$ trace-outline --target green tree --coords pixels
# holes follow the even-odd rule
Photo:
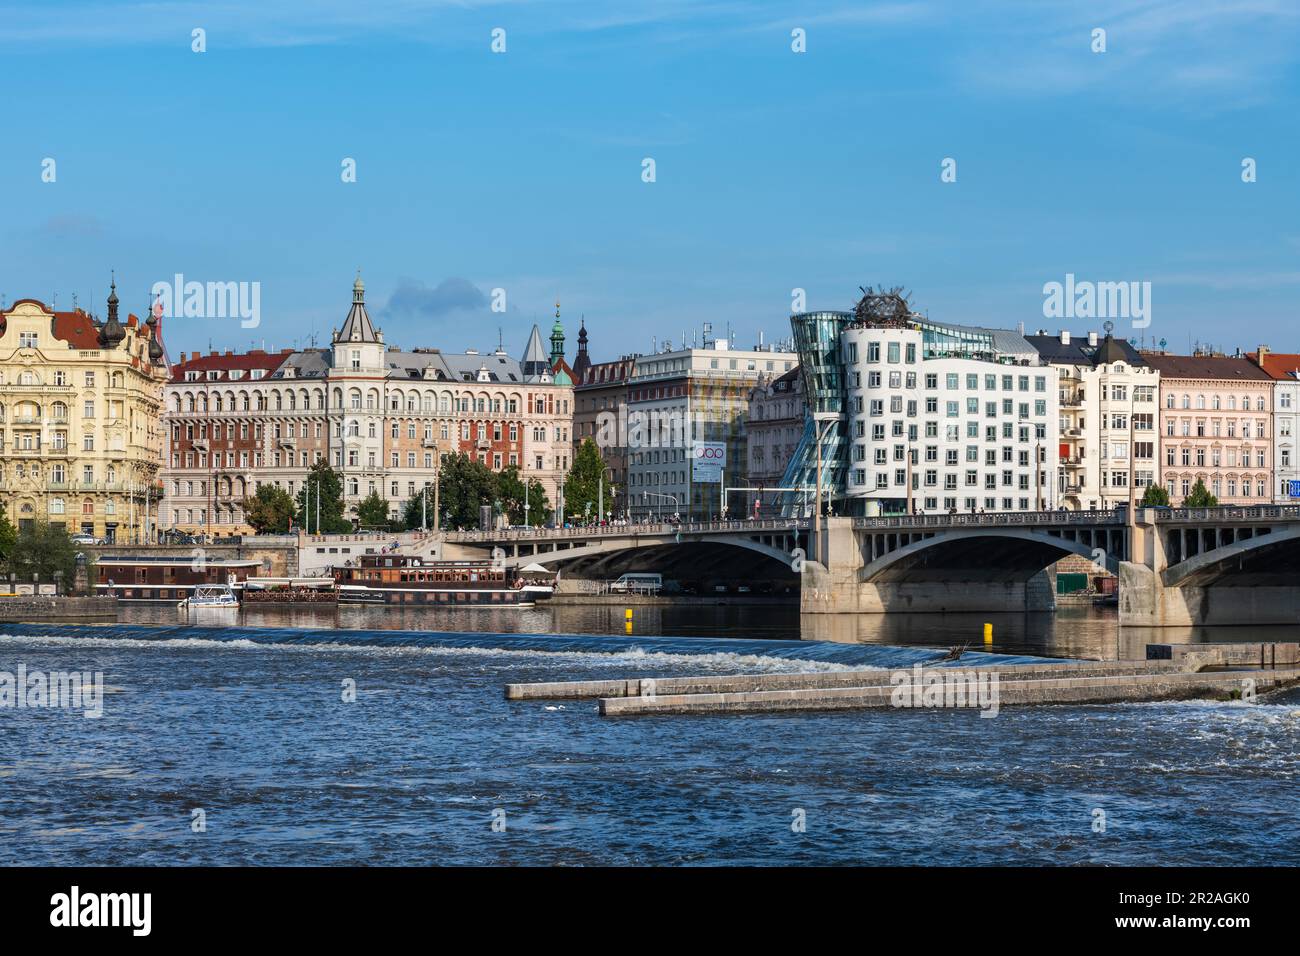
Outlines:
[[[499,496],[498,476],[481,462],[464,454],[454,453],[443,456],[440,463],[438,489],[438,503],[442,513],[440,527],[478,528],[479,524],[479,509],[481,505],[494,505]],[[426,518],[428,528],[435,525],[435,496],[432,484],[407,500],[403,510],[403,523],[407,529],[419,529]],[[422,509],[422,499],[426,502]]]
[[[564,484],[564,503],[566,516],[577,518],[584,516],[595,518],[600,504],[601,484],[607,468],[598,447],[592,438],[588,437],[582,443],[577,452]],[[604,489],[604,499],[607,510],[613,499],[613,485],[605,484]]]
[[[478,528],[480,520],[479,507],[493,504],[497,496],[497,477],[483,462],[464,454],[454,454],[443,457],[440,469],[439,491],[444,519],[451,527]]]
[[[1165,487],[1154,482],[1146,486],[1142,500],[1140,504],[1144,507],[1157,506],[1169,506],[1169,497],[1168,492]]]
[[[1197,479],[1195,484],[1182,503],[1184,508],[1208,508],[1217,507],[1219,503],[1217,497],[1209,492],[1202,479]]]
[[[521,479],[518,466],[510,465],[497,475],[498,491],[498,498],[503,504],[510,524],[515,525],[529,524],[535,526],[546,523],[554,513],[542,485],[534,479],[529,479],[526,491],[525,482]],[[528,508],[524,511],[525,494],[527,494]]]
[[[0,504],[0,567],[7,568],[13,551],[17,536],[16,530],[8,518],[3,504]]]
[[[244,499],[241,505],[247,522],[260,534],[271,533],[282,533],[290,530],[291,521],[294,517],[296,508],[293,498],[278,485],[268,483],[260,485],[253,497]]]
[[[38,521],[17,535],[9,560],[9,568],[19,582],[31,582],[35,574],[41,583],[52,583],[55,579],[55,572],[60,572],[64,588],[71,588],[75,580],[77,548],[66,530],[53,527],[46,521]]]
[[[302,489],[297,496],[295,518],[298,525],[313,533],[345,533],[353,530],[353,523],[344,516],[344,507],[342,495],[342,479],[328,464],[324,458],[320,458],[312,466]]]
[[[387,528],[389,524],[389,502],[379,495],[378,491],[373,491],[356,507],[360,528]]]

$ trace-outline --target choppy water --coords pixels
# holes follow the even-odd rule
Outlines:
[[[716,641],[339,631],[99,629],[0,625],[0,670],[101,670],[112,690],[97,721],[72,712],[0,709],[0,864],[356,864],[826,864],[843,863],[1251,864],[1300,861],[1300,693],[1257,704],[1182,703],[1099,707],[1006,708],[993,720],[971,711],[876,711],[812,714],[601,719],[593,702],[507,702],[501,685],[516,681],[793,670],[867,664],[894,667],[935,655],[920,648]],[[206,833],[191,832],[194,809],[206,811]],[[343,681],[356,681],[357,701],[342,702]],[[1093,832],[1095,809],[1105,811],[1106,832]],[[805,813],[806,833],[791,831],[797,810]],[[505,832],[492,830],[494,810],[504,811]]]

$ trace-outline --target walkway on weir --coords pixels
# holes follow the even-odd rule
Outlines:
[[[1149,645],[1147,661],[980,664],[962,668],[960,661],[943,662],[943,666],[802,673],[666,678],[641,678],[506,685],[505,698],[514,701],[595,699],[601,716],[684,715],[718,713],[755,713],[913,707],[920,709],[951,707],[994,709],[1003,705],[1112,703],[1200,698],[1243,699],[1300,683],[1300,644]]]

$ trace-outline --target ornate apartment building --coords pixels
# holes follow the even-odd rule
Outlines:
[[[748,413],[745,428],[748,460],[746,478],[749,485],[759,489],[777,488],[798,446],[803,433],[807,409],[804,401],[802,376],[797,366],[781,375],[763,379],[750,391]],[[755,494],[754,498],[760,501],[760,513],[778,510],[779,500],[773,494]]]
[[[1252,361],[1238,357],[1206,355],[1181,356],[1144,351],[1143,359],[1160,373],[1160,452],[1162,477],[1172,505],[1179,506],[1199,478],[1221,504],[1250,505],[1270,502],[1274,494],[1272,421],[1274,390],[1272,377]]]
[[[21,529],[43,520],[68,531],[113,541],[144,542],[151,538],[160,501],[158,474],[161,464],[160,408],[166,369],[157,316],[120,320],[115,282],[107,300],[107,318],[102,321],[82,310],[54,311],[36,299],[22,299],[0,313],[0,496],[10,520]]]
[[[1293,504],[1300,500],[1300,447],[1296,444],[1300,436],[1300,354],[1271,352],[1266,346],[1260,346],[1256,352],[1248,353],[1246,357],[1264,370],[1273,381],[1273,432],[1274,503]]]
[[[172,528],[221,536],[248,532],[240,503],[262,484],[272,483],[297,496],[315,460],[323,457],[341,476],[346,514],[374,491],[388,500],[393,517],[427,484],[436,480],[441,455],[462,451],[495,470],[517,465],[524,479],[539,481],[553,503],[572,460],[573,390],[566,373],[555,371],[534,326],[522,362],[503,351],[454,353],[419,348],[406,352],[386,343],[366,312],[363,281],[356,279],[351,307],[327,349],[195,355],[176,364],[167,391],[166,516]]]
[[[1093,331],[1079,337],[1063,330],[1056,336],[1041,334],[1027,337],[1044,361],[1054,367],[1058,374],[1059,426],[1057,485],[1060,504],[1071,510],[1109,509],[1141,498],[1147,485],[1159,482],[1159,437],[1156,430],[1160,376],[1129,343],[1113,337],[1108,330],[1103,338]]]

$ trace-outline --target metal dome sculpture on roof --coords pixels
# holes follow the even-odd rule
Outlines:
[[[863,294],[853,309],[853,325],[875,328],[909,328],[915,321],[914,314],[907,300],[908,294],[904,292],[903,287],[899,286],[888,290],[872,287],[859,287]]]

